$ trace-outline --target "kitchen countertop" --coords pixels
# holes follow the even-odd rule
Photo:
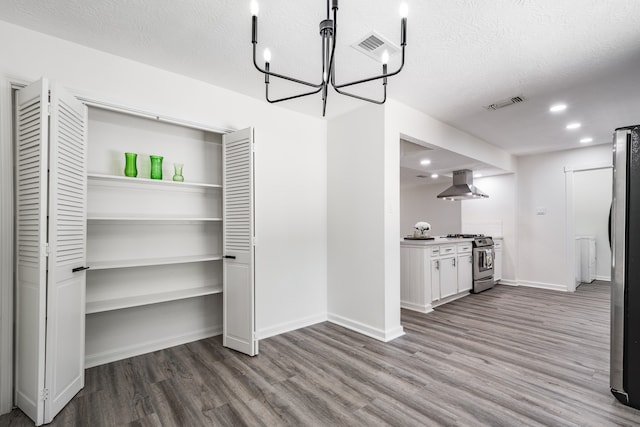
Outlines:
[[[419,247],[433,245],[452,244],[470,242],[474,240],[473,238],[449,238],[442,236],[432,236],[435,238],[432,240],[406,240],[402,239],[400,242],[402,246],[417,246]]]

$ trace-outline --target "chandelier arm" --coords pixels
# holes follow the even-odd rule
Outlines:
[[[265,96],[266,100],[270,103],[276,103],[280,102],[294,99],[310,95],[312,95],[316,94],[322,90],[322,87],[312,91],[300,94],[282,98],[276,99],[270,99],[269,96],[268,85],[267,83],[265,90]]]
[[[359,84],[381,79],[394,76],[401,72],[404,66],[405,60],[405,48],[406,47],[402,46],[402,61],[400,67],[395,71],[391,73],[384,73],[380,75],[351,82],[336,85],[334,80],[331,81],[332,85],[336,91],[340,88],[346,87]]]
[[[386,84],[383,84],[384,88],[383,91],[384,95],[382,100],[377,100],[350,93],[344,91],[334,86],[334,90],[339,94],[355,98],[372,103],[380,105],[384,104],[386,102],[387,94],[386,88]]]
[[[256,53],[257,43],[253,43],[253,62],[256,69],[262,73],[266,75],[287,80],[296,83],[308,86],[315,88],[322,88],[323,84],[324,83],[318,84],[311,83],[284,75],[265,70],[259,67],[256,60]]]

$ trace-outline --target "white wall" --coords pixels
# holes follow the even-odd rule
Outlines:
[[[608,219],[612,196],[612,169],[598,169],[574,172],[574,209],[575,227],[574,231],[576,236],[594,236],[596,240],[596,276],[598,280],[610,280],[611,274],[611,252],[608,237]]]
[[[400,251],[398,235],[400,224],[399,142],[402,134],[479,160],[508,171],[513,171],[516,165],[513,157],[501,149],[394,101],[389,101],[382,107],[370,105],[331,120],[328,126],[328,315],[328,319],[382,340],[390,339],[402,333],[400,322]]]
[[[397,138],[395,144],[398,145],[400,136],[404,135],[471,158],[496,167],[508,172],[516,171],[516,158],[500,148],[422,113],[417,110],[390,99],[385,105],[387,138]]]
[[[436,196],[451,185],[450,181],[449,183],[445,183],[403,187],[400,190],[400,238],[413,234],[415,222],[421,221],[425,221],[432,225],[429,234],[435,236],[457,233],[461,233],[461,209],[462,203],[443,200]]]
[[[228,129],[240,129],[250,126],[255,127],[256,145],[255,182],[256,194],[255,204],[257,244],[256,251],[256,318],[258,337],[264,337],[326,319],[326,218],[326,122],[321,119],[303,115],[199,81],[38,33],[0,21],[0,40],[20,42],[3,44],[0,78],[6,83],[7,78],[32,81],[44,76],[65,86],[77,94],[166,116]],[[6,128],[1,135],[4,148],[10,142]],[[4,166],[6,152],[2,150]]]
[[[490,196],[486,199],[461,201],[462,215],[462,233],[480,233],[497,237],[503,237],[503,261],[502,282],[516,284],[517,258],[517,203],[518,195],[516,190],[517,174],[507,174],[481,178],[474,178],[474,184]]]
[[[517,278],[520,284],[562,290],[569,290],[568,275],[570,261],[565,237],[567,228],[566,219],[567,212],[564,168],[611,163],[611,146],[607,144],[544,154],[518,157],[518,168],[517,191],[518,195]],[[538,208],[546,210],[544,215],[537,215]]]
[[[330,120],[328,126],[328,147],[327,151],[328,183],[328,314],[329,320],[386,342],[403,333],[400,324],[399,285],[397,298],[387,295],[385,255],[385,176],[383,172],[385,167],[384,114],[383,106],[368,105],[362,108]],[[387,316],[387,307],[391,307],[391,316]],[[397,227],[394,237],[397,245]]]
[[[11,113],[5,106],[10,104],[10,89],[6,81],[0,80],[0,414],[8,412],[12,409],[13,389],[13,350],[12,346],[13,322],[13,274],[14,264],[13,253],[14,249],[13,226],[13,155],[12,146],[2,139],[3,130],[11,129],[12,118]]]

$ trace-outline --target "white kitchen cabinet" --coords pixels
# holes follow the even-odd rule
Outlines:
[[[472,287],[472,245],[470,241],[457,244],[449,244],[439,245],[430,240],[428,243],[422,242],[405,243],[401,245],[401,307],[422,312],[430,312],[435,307],[461,297],[467,295]]]
[[[472,258],[472,242],[467,242],[462,244],[457,244],[457,291],[460,292],[470,291],[473,287],[472,268],[473,259]]]
[[[458,260],[457,263],[458,267],[457,276],[458,281],[457,285],[458,287],[457,292],[471,291],[473,286],[472,273],[472,262],[473,262],[471,254],[467,254],[458,256]]]
[[[430,276],[431,280],[430,283],[427,283],[426,286],[431,288],[432,304],[434,304],[441,299],[441,284],[440,263],[440,259],[436,259],[431,261],[431,272]]]
[[[432,295],[430,286],[432,273],[431,248],[427,247],[417,248],[411,248],[401,247],[401,307],[422,312],[431,312],[431,307]]]
[[[503,240],[499,238],[494,238],[494,281],[496,283],[502,279],[503,267]]]
[[[448,257],[444,257],[440,259],[440,283],[441,299],[454,295],[458,292],[458,284],[457,261],[456,256],[452,256]]]

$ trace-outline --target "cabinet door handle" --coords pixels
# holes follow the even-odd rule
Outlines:
[[[440,266],[439,264],[439,260],[437,260],[436,263],[436,270],[439,270]]]
[[[455,258],[452,258],[452,264],[455,268],[456,265],[456,261]]]
[[[83,267],[77,267],[72,269],[72,271],[73,273],[82,271],[87,270],[91,267],[85,266],[81,266]]]
[[[236,256],[230,255],[226,255],[222,258],[229,259],[236,259]]]

